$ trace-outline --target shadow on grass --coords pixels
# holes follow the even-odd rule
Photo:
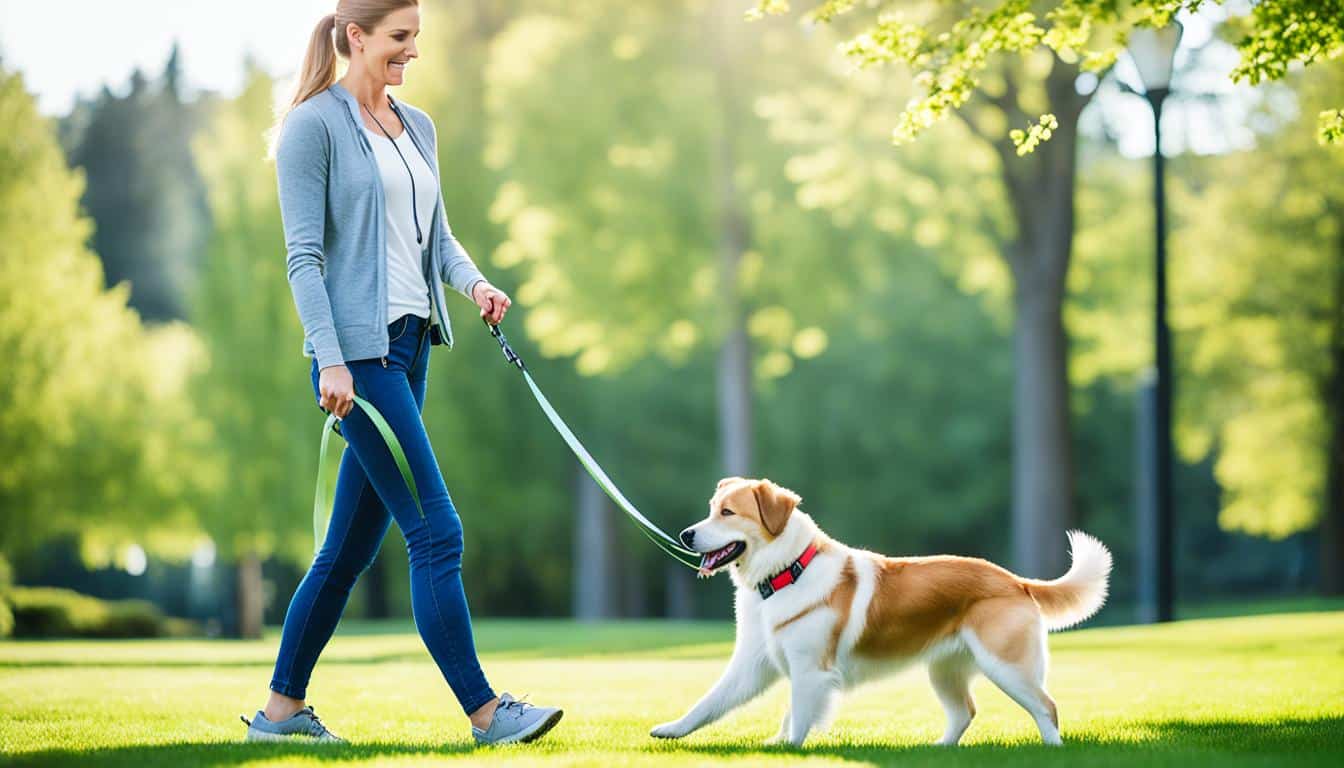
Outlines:
[[[930,746],[893,745],[876,741],[840,744],[816,743],[797,750],[791,747],[650,741],[625,749],[618,745],[592,755],[603,763],[619,764],[644,757],[704,762],[718,756],[749,764],[752,756],[786,761],[809,756],[833,757],[880,765],[1042,765],[1191,766],[1214,764],[1219,768],[1244,764],[1336,765],[1344,764],[1344,715],[1318,719],[1288,719],[1272,722],[1224,721],[1135,721],[1115,725],[1132,735],[1114,738],[1073,737],[1061,748],[1046,747],[1036,742],[983,744],[953,748]],[[177,765],[224,766],[293,756],[313,760],[377,763],[388,758],[422,757],[444,759],[473,756],[485,760],[500,754],[493,749],[479,750],[471,744],[449,744],[431,748],[395,743],[338,745],[233,743],[137,745],[87,750],[51,749],[16,757],[11,765],[32,766],[132,766]],[[522,745],[499,748],[517,757],[532,749],[538,763],[551,759],[569,763],[582,756],[553,742],[535,746]]]
[[[1344,765],[1344,715],[1317,719],[1284,719],[1271,722],[1229,721],[1135,721],[1114,726],[1135,735],[1113,738],[1064,734],[1064,747],[1047,747],[1034,738],[1030,741],[977,744],[951,748],[934,745],[894,745],[877,741],[860,741],[840,744],[811,741],[800,749],[789,746],[700,743],[660,743],[655,752],[692,753],[703,759],[714,756],[737,759],[753,757],[781,759],[824,756],[883,765],[1058,765],[1175,766],[1189,768],[1193,765],[1217,764],[1218,768],[1242,764],[1265,765],[1267,759],[1295,766]]]
[[[472,744],[450,744],[428,747],[395,743],[333,744],[292,744],[237,742],[182,743],[145,745],[131,745],[84,750],[54,749],[30,753],[15,758],[6,765],[19,766],[215,766],[240,765],[264,760],[271,761],[292,757],[310,761],[369,762],[373,764],[389,758],[422,757],[448,759],[472,754],[478,749]],[[489,750],[480,750],[481,756],[489,755]]]
[[[681,659],[725,659],[730,655],[735,631],[730,623],[713,621],[685,622],[636,620],[610,621],[581,624],[566,620],[529,620],[487,619],[474,623],[475,644],[480,655],[503,660],[601,658],[617,655],[634,659],[651,655]],[[177,639],[117,640],[22,640],[15,643],[40,647],[48,641],[59,645],[48,658],[0,658],[0,669],[26,668],[107,667],[230,668],[268,666],[274,664],[274,649],[280,641],[278,628],[269,627],[254,656],[238,654],[236,659],[207,658],[213,648],[230,649],[247,640],[188,638],[201,646],[200,658],[173,650],[175,657],[145,658],[117,657],[117,647],[126,644],[139,647],[161,643],[170,650]],[[388,662],[415,662],[429,660],[413,623],[398,620],[373,622],[343,621],[337,630],[336,641],[387,637],[410,642],[395,649],[370,647],[362,653],[352,647],[331,646],[322,658],[325,664],[373,665]],[[63,646],[69,643],[94,651],[78,654]]]

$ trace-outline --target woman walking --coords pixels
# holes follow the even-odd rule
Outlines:
[[[477,659],[461,572],[464,533],[421,420],[431,347],[453,344],[442,282],[474,301],[488,322],[498,324],[512,302],[484,278],[448,227],[440,188],[435,125],[423,111],[393,98],[386,88],[404,83],[406,63],[418,56],[419,9],[417,0],[341,0],[313,31],[294,101],[278,128],[275,156],[289,281],[304,333],[303,354],[312,358],[311,377],[318,406],[340,418],[340,430],[349,447],[341,461],[330,523],[324,542],[288,606],[267,704],[248,723],[247,740],[338,740],[305,703],[306,687],[318,656],[332,635],[356,579],[372,563],[393,518],[401,528],[409,553],[412,608],[418,632],[469,720],[477,743],[502,743],[537,739],[561,719],[561,710],[522,702],[491,689]],[[404,450],[420,495],[419,508],[379,432],[362,409],[354,407],[353,393],[369,401],[388,422]],[[345,76],[335,81],[335,51],[350,61]]]

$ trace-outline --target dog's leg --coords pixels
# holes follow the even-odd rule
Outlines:
[[[797,656],[789,656],[789,673],[791,688],[790,705],[789,742],[795,746],[801,746],[811,729],[828,718],[840,690],[840,679],[834,669],[827,670],[816,667],[816,659]]]
[[[758,695],[779,677],[779,672],[768,658],[761,626],[755,617],[750,595],[739,591],[736,614],[738,618],[737,633],[734,651],[727,667],[713,687],[680,719],[655,726],[650,732],[651,736],[662,738],[679,738],[715,721],[728,712]]]
[[[766,740],[765,744],[770,745],[783,743],[789,737],[789,733],[791,720],[791,711],[786,707],[779,730],[776,735]]]
[[[994,645],[1015,646],[1025,649],[1017,658],[1005,658],[987,646],[972,631],[964,634],[978,666],[985,675],[1033,717],[1044,743],[1059,746],[1062,742],[1058,726],[1057,706],[1044,687],[1044,677],[1047,661],[1044,629],[1038,622],[1023,629],[1029,636],[1016,639],[1016,643],[999,636]]]
[[[928,667],[928,675],[935,692],[943,706],[947,719],[946,730],[937,743],[941,745],[956,745],[973,719],[976,711],[974,701],[969,688],[970,679],[975,669],[973,658],[963,651],[933,661]]]
[[[715,721],[732,710],[755,697],[779,677],[779,673],[766,657],[763,647],[736,650],[721,678],[681,719],[656,726],[651,730],[650,735],[661,738],[679,738]]]

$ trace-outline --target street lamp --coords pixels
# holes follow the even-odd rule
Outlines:
[[[1169,93],[1175,53],[1181,37],[1182,27],[1174,18],[1167,26],[1155,29],[1143,27],[1134,29],[1129,38],[1129,54],[1139,73],[1144,89],[1143,95],[1152,107],[1154,119],[1154,199],[1156,232],[1155,251],[1155,364],[1157,369],[1156,396],[1153,410],[1153,451],[1145,453],[1152,458],[1151,477],[1153,519],[1151,548],[1152,564],[1156,573],[1146,574],[1152,581],[1152,605],[1144,608],[1153,612],[1146,620],[1162,622],[1174,619],[1174,524],[1172,482],[1173,455],[1171,429],[1172,397],[1172,372],[1170,333],[1166,316],[1167,291],[1166,270],[1166,229],[1164,163],[1161,148],[1161,117],[1163,101]]]

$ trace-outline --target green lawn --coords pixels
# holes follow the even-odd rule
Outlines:
[[[332,730],[355,743],[350,746],[246,744],[238,713],[252,714],[264,701],[278,638],[273,628],[262,641],[120,641],[0,642],[0,746],[5,762],[20,765],[271,765],[353,763],[385,765],[472,761],[522,765],[846,764],[959,765],[1217,765],[1344,765],[1344,611],[1185,621],[1165,626],[1086,629],[1053,636],[1049,686],[1060,708],[1064,748],[1043,748],[1028,717],[982,677],[974,684],[980,712],[958,749],[925,746],[941,733],[943,716],[921,672],[909,671],[851,693],[830,732],[812,736],[804,750],[759,746],[776,729],[788,688],[780,683],[751,705],[677,743],[649,739],[648,726],[680,715],[717,677],[731,648],[731,625],[642,622],[590,626],[544,621],[479,621],[476,628],[486,670],[495,687],[566,708],[565,719],[539,743],[476,751],[464,719],[414,631],[406,625],[343,624],[315,670],[308,699]]]

